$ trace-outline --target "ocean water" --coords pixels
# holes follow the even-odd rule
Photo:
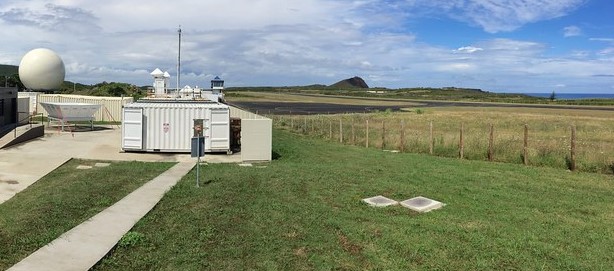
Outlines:
[[[614,93],[555,93],[556,99],[614,99]],[[523,93],[523,94],[531,96],[538,97],[549,98],[551,94],[552,93]]]

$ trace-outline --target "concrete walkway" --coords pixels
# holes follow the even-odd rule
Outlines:
[[[169,189],[194,167],[195,163],[191,162],[181,162],[128,195],[120,201],[62,235],[58,238],[35,252],[9,269],[13,271],[24,270],[88,270],[107,254],[121,238],[127,232],[145,215],[154,207]]]
[[[114,127],[103,127],[97,126],[98,130],[94,131],[87,130],[79,132],[60,132],[56,129],[47,129],[45,136],[37,139],[4,149],[0,149],[0,205],[70,159],[75,158],[99,160],[126,161],[179,162],[190,162],[195,163],[195,158],[191,158],[189,154],[141,153],[122,153],[120,148],[121,136],[121,129]],[[229,155],[223,154],[206,154],[203,161],[213,163],[236,163],[241,161],[240,154]]]

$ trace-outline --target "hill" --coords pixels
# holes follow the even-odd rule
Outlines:
[[[355,77],[343,80],[340,81],[330,86],[332,88],[348,89],[349,88],[369,88],[369,87],[363,79],[357,76],[355,76]]]
[[[18,74],[18,66],[10,65],[0,64],[0,76],[11,76],[17,74]]]

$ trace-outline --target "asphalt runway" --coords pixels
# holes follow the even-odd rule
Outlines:
[[[462,102],[434,101],[401,100],[385,99],[369,99],[370,101],[377,100],[389,102],[392,101],[413,103],[413,104],[389,106],[384,105],[380,106],[351,105],[345,104],[323,103],[278,102],[230,102],[231,105],[261,114],[288,115],[332,114],[349,113],[365,113],[390,110],[393,111],[399,111],[403,108],[453,107],[490,107],[513,108],[528,108],[551,109],[585,110],[614,111],[614,107],[586,106],[558,105],[528,104],[496,103]],[[360,98],[336,96],[334,98],[360,99]]]
[[[407,106],[375,106],[353,105],[343,104],[321,103],[310,103],[288,102],[232,102],[228,104],[259,114],[290,115],[300,115],[323,114],[359,113],[367,113],[387,110],[398,111]]]

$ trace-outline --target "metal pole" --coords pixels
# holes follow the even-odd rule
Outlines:
[[[198,189],[199,185],[199,181],[200,175],[199,169],[200,165],[200,137],[198,137],[197,144],[197,157],[196,174],[196,186]]]
[[[576,169],[576,126],[574,125],[572,125],[571,130],[571,135],[570,162],[570,169],[571,171],[575,171]]]
[[[181,33],[182,33],[181,29],[181,25],[179,25],[178,34],[178,55],[177,74],[177,87],[176,91],[178,92],[180,88],[180,81],[181,63]]]

